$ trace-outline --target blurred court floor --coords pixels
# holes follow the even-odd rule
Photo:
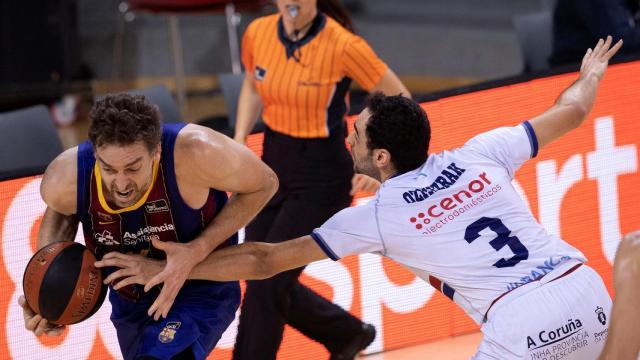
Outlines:
[[[361,360],[421,360],[425,359],[434,360],[469,360],[475,352],[480,343],[483,335],[479,332],[468,334],[428,343],[382,353],[360,357]]]

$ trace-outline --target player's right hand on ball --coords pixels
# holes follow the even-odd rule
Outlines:
[[[25,328],[30,331],[34,332],[35,336],[39,336],[43,334],[47,334],[49,336],[57,336],[61,335],[64,330],[65,326],[61,325],[57,325],[49,324],[47,320],[40,315],[35,313],[29,306],[24,296],[21,295],[18,300],[19,303],[23,310],[23,314],[25,323]]]

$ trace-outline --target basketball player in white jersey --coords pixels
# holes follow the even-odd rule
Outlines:
[[[474,359],[596,359],[604,346],[611,300],[600,276],[585,263],[586,259],[581,252],[556,236],[548,233],[535,219],[510,182],[518,168],[545,146],[581,124],[593,105],[598,87],[610,59],[621,47],[621,41],[613,45],[609,36],[585,53],[579,79],[563,92],[548,111],[516,126],[499,128],[476,136],[460,148],[427,156],[430,132],[424,111],[413,101],[397,96],[374,95],[355,123],[355,132],[349,137],[356,170],[379,180],[382,184],[374,199],[367,204],[342,210],[308,236],[277,244],[249,243],[215,252],[194,268],[189,277],[196,279],[224,280],[267,278],[277,273],[329,257],[334,260],[353,254],[374,253],[387,257],[401,264],[448,296],[481,326],[484,337]],[[119,284],[144,283],[148,289],[158,282],[152,276],[162,269],[162,263],[117,253],[109,253],[99,264],[122,267],[107,279],[130,276]],[[181,244],[153,242],[155,246],[169,253],[180,250]],[[158,303],[161,310],[171,305],[173,299],[166,298]]]

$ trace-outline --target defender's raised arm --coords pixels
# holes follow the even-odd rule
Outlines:
[[[588,49],[582,61],[579,78],[557,98],[555,105],[542,114],[534,118],[530,122],[536,133],[540,148],[562,136],[582,123],[590,111],[594,103],[598,87],[608,66],[608,62],[622,46],[622,39],[612,46],[612,37],[608,36],[606,41],[601,39],[593,49]]]

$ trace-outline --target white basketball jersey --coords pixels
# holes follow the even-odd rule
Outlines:
[[[312,237],[334,261],[350,254],[376,253],[400,263],[421,278],[428,281],[463,308],[476,322],[480,323],[492,302],[502,294],[543,276],[567,261],[587,261],[582,253],[556,236],[548,233],[536,220],[511,183],[517,168],[537,153],[537,140],[530,124],[526,122],[517,126],[499,128],[476,136],[459,149],[430,155],[422,167],[389,179],[382,184],[374,199],[367,204],[342,210],[313,232]]]

